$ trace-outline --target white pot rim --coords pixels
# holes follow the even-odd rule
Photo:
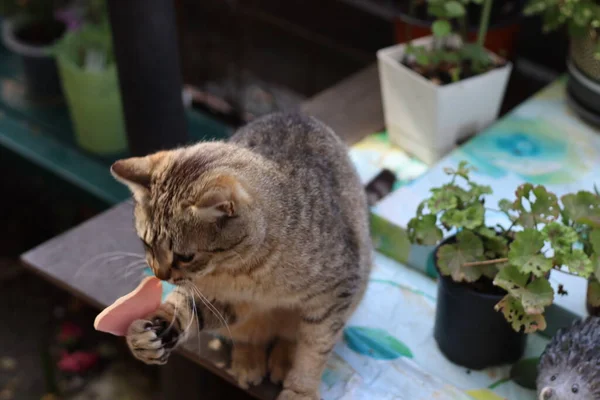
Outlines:
[[[18,54],[25,56],[38,58],[51,57],[51,50],[54,45],[61,38],[57,38],[52,44],[41,46],[35,46],[29,45],[17,38],[15,32],[18,27],[27,22],[31,21],[31,19],[26,17],[15,17],[3,21],[2,28],[2,39],[5,46],[10,50]]]
[[[408,43],[402,43],[378,50],[377,55],[378,59],[382,61],[395,66],[395,68],[401,69],[411,74],[415,78],[420,80],[424,84],[436,90],[444,90],[453,87],[462,83],[473,79],[482,78],[497,71],[501,71],[507,68],[512,68],[512,63],[508,60],[504,60],[506,61],[505,65],[490,70],[484,73],[469,77],[469,78],[443,85],[438,85],[412,69],[406,66],[394,56],[399,54],[403,55],[406,47]],[[412,43],[419,45],[423,45],[431,42],[433,36],[426,36],[412,41]],[[497,60],[503,59],[501,57],[486,49],[487,52]]]

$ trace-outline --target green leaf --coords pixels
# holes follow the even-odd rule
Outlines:
[[[561,256],[561,262],[568,267],[569,271],[575,274],[586,278],[590,276],[594,271],[594,265],[588,256],[582,250],[578,249],[574,249],[571,253]]]
[[[591,305],[593,307],[600,307],[600,282],[596,279],[592,279],[588,281],[587,299],[587,303]]]
[[[438,266],[442,274],[447,276],[451,276],[455,282],[463,282],[461,281],[473,282],[479,279],[482,275],[481,267],[478,266],[466,267],[462,265],[469,262],[480,261],[483,259],[483,244],[480,238],[472,232],[468,231],[462,231],[457,234],[457,242],[453,244],[447,244],[442,246],[438,249],[437,256]]]
[[[465,15],[465,9],[463,5],[459,2],[454,0],[455,1],[450,1],[445,4],[445,8],[448,16],[450,18],[456,18]]]
[[[432,31],[435,37],[441,38],[445,37],[449,35],[451,31],[451,25],[448,21],[444,20],[436,20],[432,25]]]
[[[581,191],[577,193],[565,195],[561,199],[563,206],[565,217],[574,222],[580,224],[588,224],[595,227],[600,227],[600,197],[593,193],[585,191]]]
[[[546,306],[552,305],[554,297],[554,292],[549,282],[544,278],[539,278],[528,284],[530,275],[523,273],[513,266],[509,266],[500,270],[494,281],[494,285],[503,288],[516,299],[520,301],[522,307],[525,313],[530,314],[542,314]]]
[[[532,333],[545,330],[547,325],[544,316],[541,314],[526,314],[520,301],[509,294],[508,293],[495,307],[496,311],[501,311],[506,319],[511,325],[516,332]]]
[[[484,221],[485,209],[481,203],[475,203],[463,210],[454,209],[446,211],[442,216],[440,220],[444,225],[457,228],[474,229],[482,226]]]
[[[525,229],[524,231],[516,232],[515,239],[511,244],[508,256],[510,264],[516,267],[521,271],[525,273],[533,273],[536,277],[541,277],[549,271],[553,266],[552,260],[545,257],[541,252],[544,245],[544,237],[542,233],[533,229]]]
[[[411,242],[422,245],[436,245],[443,237],[443,232],[437,225],[437,217],[431,214],[427,214],[411,219],[407,227],[408,229],[408,234]]]
[[[577,243],[579,238],[576,231],[572,227],[566,226],[558,222],[552,222],[545,226],[542,231],[545,240],[549,241],[556,255],[557,254],[562,255],[570,253],[575,243]]]
[[[470,189],[469,192],[474,199],[478,199],[483,196],[486,195],[490,195],[494,192],[493,191],[490,185],[480,185],[473,182],[469,182]]]
[[[452,191],[448,190],[444,190],[444,188],[436,188],[431,190],[432,195],[430,199],[427,201],[427,205],[430,211],[435,214],[441,211],[445,211],[454,209],[458,206],[458,201],[455,195]]]
[[[513,204],[513,209],[519,213],[518,220],[520,225],[526,228],[532,228],[541,223],[549,223],[557,219],[560,214],[560,209],[556,195],[547,191],[545,187],[541,186],[533,186],[530,182],[522,185],[517,189],[516,194],[517,199]]]

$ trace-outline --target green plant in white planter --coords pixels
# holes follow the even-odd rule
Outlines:
[[[549,31],[566,28],[570,38],[570,53],[567,65],[569,77],[567,95],[572,106],[580,116],[596,124],[600,124],[600,6],[599,1],[591,0],[529,0],[523,12],[527,15],[540,15],[543,21],[545,31]]]
[[[484,48],[493,0],[430,0],[428,4],[429,13],[437,18],[432,26],[433,36],[419,39],[380,50],[378,54],[380,76],[386,125],[391,139],[429,164],[436,161],[456,146],[457,142],[485,128],[497,118],[511,69],[511,64],[489,52]],[[482,4],[479,33],[476,42],[468,43],[466,37],[466,5],[471,3]]]
[[[435,337],[441,349],[451,361],[475,369],[515,361],[521,356],[525,343],[524,334],[546,329],[544,309],[553,303],[554,291],[548,280],[551,270],[566,266],[572,274],[587,278],[593,273],[596,260],[594,253],[600,254],[600,247],[590,251],[579,248],[586,234],[571,223],[564,224],[573,213],[568,196],[562,208],[556,196],[541,186],[523,184],[517,188],[514,200],[501,200],[495,211],[505,213],[512,223],[508,228],[487,225],[485,219],[487,207],[486,196],[492,194],[492,187],[480,185],[470,179],[471,170],[464,161],[456,170],[448,169],[449,183],[431,190],[431,197],[422,202],[408,226],[409,235],[414,243],[438,246],[435,252],[436,266],[440,274],[440,280],[436,318]],[[443,241],[444,233],[452,233],[451,237]]]

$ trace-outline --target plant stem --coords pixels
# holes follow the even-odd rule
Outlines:
[[[501,263],[508,262],[508,258],[500,258],[496,259],[480,261],[479,261],[463,263],[462,266],[465,267],[478,266],[491,265]]]
[[[482,7],[482,12],[480,20],[480,24],[478,36],[477,40],[477,44],[482,47],[484,47],[487,34],[493,1],[494,0],[484,0],[484,3]]]

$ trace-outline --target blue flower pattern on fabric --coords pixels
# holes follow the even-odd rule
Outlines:
[[[497,123],[489,130],[474,138],[453,154],[453,159],[465,159],[477,168],[478,173],[497,179],[512,173],[527,181],[537,184],[552,184],[567,183],[580,176],[588,170],[589,166],[585,164],[577,146],[571,144],[570,128],[539,119],[513,116]]]

